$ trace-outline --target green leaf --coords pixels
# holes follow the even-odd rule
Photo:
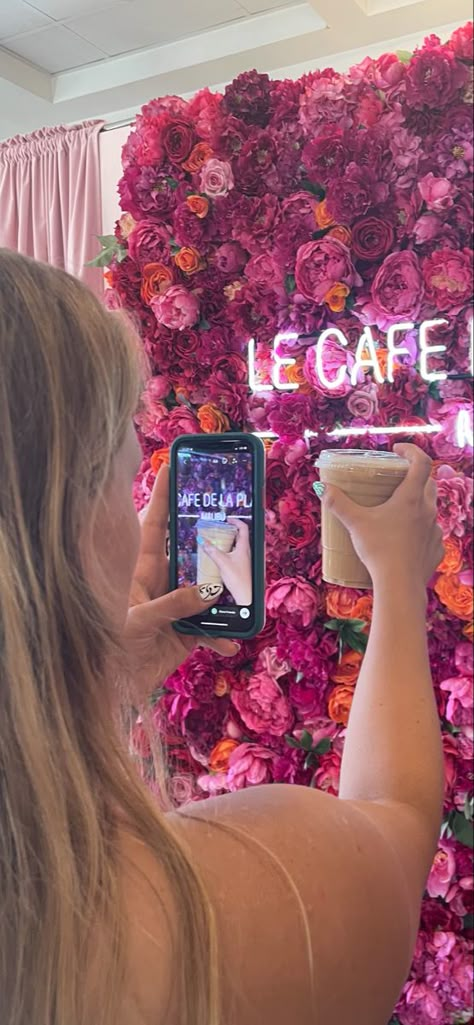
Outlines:
[[[179,181],[172,177],[166,177],[166,181],[169,187],[174,191],[179,187]]]
[[[207,320],[203,318],[199,323],[199,330],[206,331],[210,330],[210,324]]]
[[[367,625],[365,621],[361,620],[352,619],[347,622],[350,624],[351,630],[357,633],[360,633],[364,631]]]
[[[341,621],[340,621],[336,619],[333,619],[324,624],[324,628],[331,631],[339,631]]]
[[[474,840],[472,823],[468,822],[464,816],[464,815],[456,811],[451,814],[449,824],[453,834],[458,841],[470,849],[474,849]]]
[[[293,749],[301,749],[301,745],[299,741],[294,738],[290,736],[286,735],[285,740],[288,746]]]
[[[296,289],[296,281],[294,275],[288,274],[285,279],[285,289],[288,294],[292,294]]]
[[[304,763],[304,769],[308,769],[312,767],[314,764],[315,759],[314,756],[313,752],[311,750],[306,756]]]
[[[441,402],[441,396],[439,388],[439,383],[436,381],[432,381],[429,385],[428,390],[428,394],[430,398],[436,401]]]
[[[301,747],[306,751],[311,751],[313,744],[312,735],[306,730],[304,730],[301,737],[300,742]]]
[[[412,52],[405,50],[396,50],[395,53],[400,62],[404,64],[409,64],[413,56]]]
[[[313,753],[318,756],[326,754],[331,750],[332,745],[332,741],[328,738],[323,738],[313,749]]]
[[[301,189],[308,192],[316,197],[321,200],[326,196],[326,191],[322,185],[309,182],[310,181],[306,181],[301,184]]]
[[[358,653],[363,654],[365,653],[367,646],[368,639],[367,636],[359,634],[352,634],[347,640],[348,647]]]
[[[95,237],[97,237],[103,248],[108,248],[113,247],[119,243],[115,235],[99,235]]]
[[[463,925],[464,930],[470,930],[474,929],[474,913],[470,913],[464,916]]]

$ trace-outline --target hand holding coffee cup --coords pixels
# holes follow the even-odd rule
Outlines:
[[[245,607],[252,605],[252,565],[249,532],[248,525],[237,517],[229,517],[225,523],[215,523],[207,521],[198,521],[198,583],[204,575],[207,581],[218,581],[224,584],[237,605]]]
[[[321,453],[319,462],[322,490],[323,579],[327,582],[362,589],[371,587],[382,573],[397,574],[401,567],[428,582],[443,556],[442,533],[436,521],[437,513],[436,486],[431,477],[432,461],[415,445],[396,445],[393,453],[365,452],[361,450],[333,450]]]

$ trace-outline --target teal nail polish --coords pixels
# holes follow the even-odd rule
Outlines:
[[[318,481],[313,483],[312,487],[317,497],[321,500],[325,492],[325,484]]]
[[[202,536],[198,535],[197,538],[197,543],[199,546],[203,546],[205,543],[204,538],[203,540]]]

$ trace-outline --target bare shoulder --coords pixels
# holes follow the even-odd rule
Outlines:
[[[188,847],[192,859],[202,875],[217,915],[221,951],[225,1025],[287,1025],[289,1019],[303,1025],[387,1025],[408,970],[417,925],[400,852],[392,841],[392,811],[371,818],[371,811],[305,788],[276,785],[248,790],[186,807],[184,812],[170,816],[170,823]],[[400,833],[411,828],[411,821],[400,824]]]

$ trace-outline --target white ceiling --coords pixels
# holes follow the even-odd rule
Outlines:
[[[472,16],[472,0],[420,0],[201,0],[0,0],[0,139],[47,125],[93,117],[118,118],[132,113],[152,96],[174,92],[185,95],[205,85],[217,87],[242,71],[254,67],[272,74],[335,62],[337,55],[361,50],[381,52],[384,42],[411,36],[417,40],[442,25],[441,34]],[[451,25],[445,25],[447,14]]]

